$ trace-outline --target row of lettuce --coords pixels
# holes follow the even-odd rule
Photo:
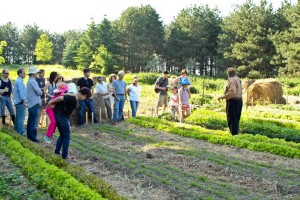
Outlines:
[[[296,121],[290,121],[280,119],[268,118],[264,117],[264,116],[268,115],[268,112],[260,112],[248,111],[243,114],[240,123],[240,132],[244,134],[251,134],[255,135],[257,134],[264,135],[270,138],[277,138],[284,139],[287,141],[300,142],[300,123]],[[214,111],[200,109],[193,112],[192,115],[185,120],[185,123],[202,126],[209,129],[220,130],[228,130],[227,125],[226,114]],[[281,114],[277,114],[275,117],[279,116]],[[286,115],[282,114],[284,116],[288,116],[286,113]],[[263,117],[259,117],[262,115]],[[288,115],[291,116],[295,115]]]
[[[82,167],[74,166],[57,156],[52,154],[42,147],[14,133],[11,133],[5,129],[0,132],[0,151],[6,154],[10,159],[14,163],[21,168],[23,173],[38,187],[43,189],[55,199],[109,199],[122,200],[127,198],[118,195],[114,188],[113,188],[100,178],[87,172]]]
[[[233,146],[241,148],[246,148],[252,150],[264,152],[268,152],[274,154],[294,158],[300,158],[300,144],[295,142],[289,142],[284,139],[274,138],[270,138],[266,136],[258,134],[255,135],[251,134],[242,134],[232,137],[230,133],[226,130],[207,129],[201,126],[190,124],[183,124],[175,122],[171,122],[166,120],[148,117],[137,117],[128,119],[129,122],[148,128],[152,128],[158,130],[176,134],[187,137],[200,139],[205,140],[211,143],[218,144],[224,144]],[[193,115],[197,113],[194,111]]]

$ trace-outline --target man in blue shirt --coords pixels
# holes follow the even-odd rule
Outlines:
[[[119,70],[118,75],[119,78],[113,82],[112,87],[113,85],[113,93],[115,97],[114,100],[114,106],[113,121],[116,122],[121,122],[123,114],[123,110],[125,102],[126,99],[127,101],[126,87],[126,83],[123,79],[125,75],[126,74],[122,71],[120,71]]]
[[[24,123],[26,114],[26,88],[23,82],[23,80],[25,77],[26,76],[25,69],[19,69],[17,72],[18,77],[14,84],[14,90],[13,88],[14,98],[14,102],[16,110],[16,117],[14,125],[14,128],[16,132],[21,134],[22,135],[26,136],[26,132],[24,127]]]
[[[27,138],[34,142],[40,142],[37,138],[37,132],[38,122],[40,110],[41,100],[40,96],[41,97],[43,93],[40,88],[36,80],[38,70],[36,69],[38,68],[31,66],[33,67],[29,67],[29,73],[28,71],[29,78],[27,84],[27,100],[28,112],[27,133]]]

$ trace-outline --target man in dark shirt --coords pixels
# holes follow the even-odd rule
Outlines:
[[[42,115],[43,111],[44,110],[46,105],[45,96],[44,87],[45,89],[45,80],[44,75],[45,77],[45,71],[44,69],[40,69],[38,72],[38,78],[37,76],[36,80],[42,92],[41,101],[41,107],[40,112],[39,119],[38,121],[40,125],[42,123],[41,120]]]
[[[15,116],[12,102],[11,97],[11,95],[13,91],[12,82],[9,78],[9,73],[8,69],[3,69],[2,73],[2,77],[0,80],[0,93],[1,107],[1,111],[2,123],[4,126],[5,122],[5,108],[6,106],[10,114],[11,118],[12,121],[15,122]]]
[[[79,100],[79,111],[78,122],[78,126],[81,126],[83,123],[83,119],[85,106],[87,106],[89,110],[89,114],[90,116],[93,111],[94,115],[94,123],[98,123],[98,121],[96,118],[96,114],[94,110],[94,103],[92,97],[91,98],[82,100]],[[94,84],[92,79],[88,78],[90,77],[90,70],[88,69],[83,69],[84,77],[80,78],[77,83],[78,89],[79,90],[84,87],[89,89],[91,92],[92,95],[94,93],[93,88]]]
[[[166,109],[168,105],[168,76],[169,72],[168,71],[164,71],[161,77],[158,78],[155,83],[155,89],[158,89],[159,91],[158,99],[155,112],[156,114],[157,117],[158,115],[158,109],[163,106],[163,112],[166,112]]]
[[[60,152],[62,148],[62,153],[61,155],[63,159],[73,159],[70,157],[68,157],[68,151],[70,140],[70,116],[72,112],[76,107],[77,101],[78,100],[80,101],[89,99],[91,96],[91,91],[87,88],[81,88],[77,94],[70,93],[66,93],[62,96],[56,98],[48,103],[48,106],[52,106],[55,104],[54,112],[56,120],[56,124],[59,131],[60,135],[57,140],[55,151],[55,155],[56,154],[60,155]],[[56,92],[65,92],[66,90],[67,89],[61,88],[56,90]]]

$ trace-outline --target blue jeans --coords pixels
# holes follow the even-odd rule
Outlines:
[[[2,103],[1,110],[1,116],[4,116],[5,114],[5,108],[6,106],[10,114],[10,116],[13,116],[14,115],[14,111],[12,101],[10,96],[2,96],[1,99]]]
[[[30,108],[28,108],[28,114],[27,131],[27,138],[34,142],[38,142],[37,137],[37,132],[38,122],[40,111],[40,106],[41,105],[37,104]]]
[[[18,133],[23,134],[25,133],[24,123],[26,114],[26,105],[25,105],[22,103],[20,104],[15,105],[16,111],[16,117],[14,126],[14,130]]]
[[[124,105],[125,103],[125,99],[124,95],[118,95],[119,100],[118,101],[115,97],[114,100],[114,107],[113,120],[116,121],[120,121],[122,118]]]
[[[84,110],[86,105],[88,107],[89,111],[89,116],[93,111],[94,115],[94,123],[98,123],[98,120],[96,118],[96,114],[94,110],[94,104],[93,99],[90,99],[86,100],[80,100],[79,103],[79,111],[78,124],[79,126],[83,124]]]
[[[65,159],[68,157],[68,150],[70,142],[70,134],[71,136],[70,129],[70,121],[69,116],[62,115],[58,113],[55,113],[56,124],[59,131],[60,135],[58,138],[56,143],[55,154],[60,154],[60,150],[62,149],[62,158]]]
[[[130,100],[130,104],[132,111],[132,117],[136,117],[137,109],[138,109],[139,101],[134,101]]]

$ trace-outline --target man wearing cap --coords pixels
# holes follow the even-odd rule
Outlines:
[[[41,100],[40,96],[41,97],[43,93],[38,84],[36,80],[38,71],[36,67],[32,66],[33,67],[29,67],[29,71],[28,72],[29,78],[27,84],[27,100],[28,112],[27,133],[27,138],[34,142],[40,142],[37,138],[37,133],[38,121],[40,112]]]
[[[24,126],[24,124],[26,113],[26,88],[24,84],[23,80],[25,77],[26,76],[25,69],[19,69],[17,72],[18,77],[14,84],[14,90],[13,88],[14,98],[14,103],[16,111],[16,117],[14,125],[14,130],[18,133],[24,136],[27,136],[26,133]]]
[[[12,102],[11,97],[12,92],[13,88],[12,85],[12,81],[8,78],[9,76],[9,71],[6,69],[5,68],[2,72],[2,78],[0,79],[0,83],[1,107],[1,111],[2,123],[4,126],[5,122],[5,108],[6,106],[10,114],[12,121],[15,122],[15,116]]]
[[[44,75],[45,77],[45,71],[44,69],[40,69],[38,72],[38,78],[37,76],[36,80],[39,86],[43,93],[41,97],[41,107],[40,112],[39,119],[38,121],[40,125],[41,123],[41,118],[43,110],[44,110],[46,105],[45,94],[44,90],[45,86],[45,80]]]
[[[113,121],[116,122],[121,122],[123,114],[123,110],[125,102],[126,99],[127,101],[126,86],[127,85],[126,83],[123,79],[125,75],[125,72],[123,71],[119,71],[118,74],[118,79],[113,82],[112,84],[113,88],[114,100],[114,106]]]
[[[242,98],[242,86],[240,78],[236,75],[236,71],[234,67],[229,67],[227,72],[228,76],[228,83],[225,90],[224,95],[220,96],[218,99],[226,99],[226,108],[227,120],[230,131],[232,135],[237,135],[239,131],[239,124],[242,108],[243,103]]]
[[[83,119],[85,106],[87,106],[89,110],[89,114],[94,113],[94,123],[98,123],[98,121],[96,118],[96,114],[94,110],[94,103],[92,97],[91,98],[83,100],[79,100],[79,109],[78,126],[84,125],[83,124]],[[80,78],[77,83],[77,85],[79,88],[79,90],[84,87],[90,89],[92,94],[94,93],[93,88],[94,84],[92,79],[88,78],[90,77],[90,70],[88,69],[83,69],[84,77]]]
[[[158,100],[156,107],[156,116],[158,116],[158,109],[163,106],[163,112],[166,112],[166,109],[168,105],[168,76],[169,72],[168,71],[164,71],[162,75],[162,77],[160,77],[156,80],[155,85],[155,89],[157,89],[159,91]]]
[[[58,97],[48,103],[48,106],[52,106],[55,105],[54,110],[54,111],[56,122],[60,135],[57,140],[56,144],[55,153],[56,154],[60,155],[60,151],[62,150],[61,157],[64,159],[72,159],[72,157],[68,157],[68,151],[70,140],[70,134],[71,136],[70,127],[70,116],[72,112],[76,107],[77,103],[77,100],[81,101],[83,100],[87,100],[91,97],[91,93],[90,89],[84,87],[79,90],[77,94],[71,93],[66,93],[61,96]],[[64,93],[68,87],[67,87],[65,83],[64,87],[60,87],[55,91],[58,92]]]

